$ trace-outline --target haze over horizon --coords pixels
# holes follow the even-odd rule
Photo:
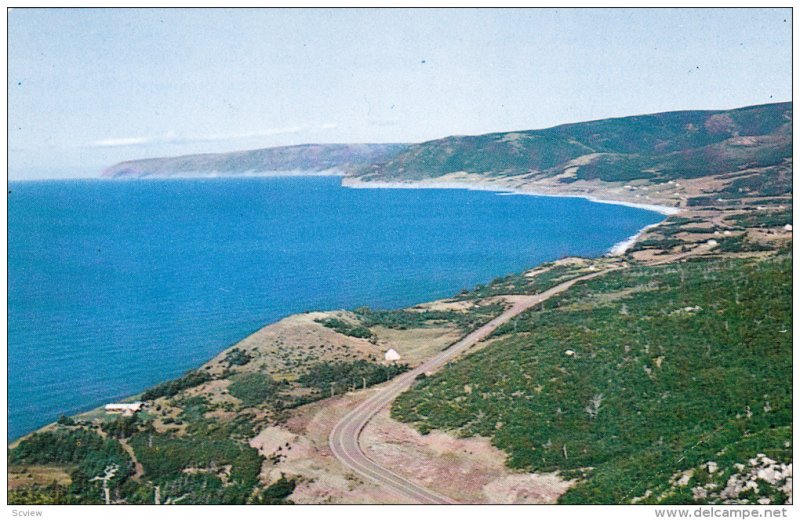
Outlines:
[[[308,143],[417,142],[453,135],[544,128],[565,123],[675,110],[720,109],[791,100],[791,9],[460,9],[456,10],[368,9],[189,9],[16,9],[9,14],[9,178],[96,177],[102,168],[127,159],[237,150]]]

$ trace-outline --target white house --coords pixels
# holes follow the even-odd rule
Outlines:
[[[129,416],[133,415],[142,409],[144,403],[139,401],[131,403],[111,403],[104,406],[106,413],[120,413],[124,415]]]
[[[401,359],[401,357],[398,352],[393,349],[390,348],[389,350],[385,352],[384,357],[385,361],[397,361]]]

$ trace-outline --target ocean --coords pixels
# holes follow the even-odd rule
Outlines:
[[[451,189],[345,189],[337,177],[267,177],[121,181],[87,180],[10,182],[8,198],[8,439],[14,439],[65,414],[69,415],[127,396],[192,369],[257,329],[290,314],[312,310],[360,307],[396,308],[453,295],[462,289],[568,255],[599,256],[643,227],[664,219],[662,215],[641,209],[570,198],[500,195],[496,193]]]

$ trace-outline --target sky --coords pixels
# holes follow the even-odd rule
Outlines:
[[[42,9],[16,9],[8,14],[8,111],[9,179],[98,177],[104,167],[128,159],[311,143],[378,142],[418,142],[452,135],[541,128],[577,121],[683,109],[720,109],[791,100],[791,10],[785,9],[246,9]]]

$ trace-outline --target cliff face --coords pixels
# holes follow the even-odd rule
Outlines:
[[[385,161],[404,150],[407,146],[402,144],[309,144],[304,145],[270,148],[229,153],[203,154],[137,160],[122,162],[110,167],[103,172],[103,177],[118,178],[158,176],[169,176],[185,174],[200,175],[213,173],[231,175],[253,172],[305,171],[312,172],[336,169],[345,172],[358,165],[371,164]]]

